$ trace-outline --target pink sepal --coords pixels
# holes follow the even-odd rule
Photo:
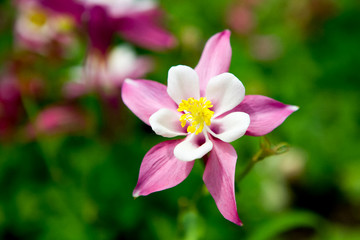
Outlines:
[[[137,116],[144,122],[149,125],[149,119],[151,115],[157,111],[162,108],[166,108],[176,110],[177,106],[173,100],[169,96],[167,92],[167,87],[160,83],[154,81],[146,80],[132,80],[128,79],[123,83],[122,90],[122,97],[123,101],[128,108]]]
[[[203,179],[210,193],[215,201],[218,208],[222,215],[228,220],[238,225],[243,225],[238,215],[235,197],[234,181],[236,160],[237,160],[237,155],[235,150],[231,144],[213,138],[212,140],[214,145],[212,151],[211,151],[207,160],[205,169]]]
[[[118,31],[125,39],[138,45],[147,48],[155,50],[165,50],[173,47],[176,45],[176,41],[173,35],[168,32],[158,24],[160,18],[162,14],[159,9],[154,9],[146,11],[140,12],[127,15],[116,19],[117,23],[119,24],[115,27]]]
[[[281,124],[291,114],[299,108],[292,105],[287,105],[268,97],[260,95],[247,95],[241,103],[230,112],[240,111],[241,112],[245,112],[250,115],[250,125],[247,130],[246,135],[255,136],[260,136],[265,135],[269,133]]]
[[[193,166],[194,161],[187,162],[179,160],[174,156],[173,152],[176,145],[182,141],[180,140],[170,140],[158,144],[148,151],[143,160],[140,169],[139,177],[138,182],[133,192],[133,197],[144,196],[154,192],[159,191],[173,187],[177,185],[183,181],[189,174]]]
[[[209,39],[206,44],[198,64],[195,69],[198,74],[200,83],[200,87],[201,95],[203,96],[205,92],[208,81],[213,77],[225,72],[228,72],[230,65],[232,52],[230,44],[230,37],[231,33],[228,29],[224,31],[216,34]]]

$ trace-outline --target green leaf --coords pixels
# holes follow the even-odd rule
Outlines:
[[[288,212],[281,215],[268,221],[257,227],[256,228],[256,232],[255,230],[251,236],[250,234],[249,240],[263,240],[272,239],[289,230],[294,229],[300,227],[310,227],[317,228],[320,223],[320,218],[316,215],[312,213],[308,212],[301,212],[296,211],[292,212]]]

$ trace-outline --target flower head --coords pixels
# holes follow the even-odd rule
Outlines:
[[[78,97],[90,91],[99,91],[108,95],[112,95],[112,93],[117,93],[126,78],[137,78],[141,77],[151,70],[152,66],[152,60],[148,57],[140,57],[136,55],[134,50],[129,46],[124,44],[115,47],[107,54],[105,56],[96,54],[96,52],[89,53],[86,61],[85,66],[75,68],[73,79],[74,80],[65,85],[64,92],[67,97],[71,98]]]
[[[42,53],[47,53],[57,44],[63,47],[60,48],[61,52],[65,52],[65,48],[70,46],[75,42],[74,33],[72,32],[74,25],[72,18],[62,14],[56,14],[43,7],[37,0],[16,0],[18,13],[15,25],[15,35],[17,44],[21,47]]]
[[[122,89],[122,97],[124,102],[141,120],[150,125],[156,134],[166,137],[185,136],[185,139],[166,141],[155,146],[146,154],[141,165],[138,183],[133,192],[135,197],[166,189],[175,186],[184,180],[190,172],[195,160],[203,157],[208,154],[203,177],[204,182],[215,201],[219,210],[225,218],[237,224],[241,225],[236,206],[234,188],[235,163],[237,158],[236,151],[229,143],[239,138],[245,134],[257,136],[267,134],[282,123],[297,107],[283,104],[267,97],[254,95],[245,96],[245,89],[242,83],[232,74],[228,72],[231,57],[230,32],[226,30],[213,36],[207,43],[198,64],[195,69],[181,65],[170,68],[168,75],[168,86],[148,80],[126,80]]]
[[[179,105],[178,112],[185,112],[180,118],[181,126],[184,128],[187,123],[191,124],[186,128],[188,132],[197,134],[202,132],[204,128],[204,124],[210,127],[212,115],[215,113],[208,108],[214,107],[213,106],[210,101],[206,100],[206,98],[202,97],[198,100],[191,98],[187,100],[183,100]]]
[[[90,43],[90,48],[98,50],[100,53],[105,54],[111,44],[113,35],[118,32],[125,40],[150,49],[160,50],[167,49],[174,46],[175,42],[174,37],[160,26],[158,20],[163,14],[151,0],[134,1],[136,0],[72,0],[40,0],[41,4],[55,12],[64,14],[71,17],[81,27],[86,26],[86,30],[88,34]]]
[[[89,124],[86,114],[81,110],[77,108],[72,106],[62,105],[57,105],[48,107],[43,110],[37,115],[35,119],[34,124],[29,124],[27,129],[28,133],[28,137],[32,138],[38,135],[54,135],[68,133],[73,133],[80,132],[86,129]]]

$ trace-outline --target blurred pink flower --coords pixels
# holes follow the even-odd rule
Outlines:
[[[234,188],[234,180],[237,155],[235,150],[230,143],[244,135],[259,136],[267,134],[280,125],[290,114],[299,108],[295,106],[287,105],[267,97],[258,95],[245,95],[244,85],[233,75],[228,72],[231,60],[230,31],[226,30],[211,37],[205,47],[200,60],[195,69],[181,65],[170,68],[168,75],[168,86],[150,80],[125,80],[122,89],[122,97],[124,102],[139,118],[152,127],[156,134],[166,137],[187,136],[182,140],[172,140],[163,142],[153,147],[145,156],[141,165],[138,182],[133,193],[134,197],[148,194],[175,186],[184,180],[190,172],[196,159],[204,157],[205,167],[203,179],[219,210],[225,218],[239,225],[242,224],[238,216]]]
[[[226,17],[226,21],[229,27],[238,34],[247,35],[251,34],[254,30],[256,28],[257,22],[255,11],[257,6],[261,4],[262,0],[239,0],[241,1],[236,1],[230,4],[227,11]]]
[[[87,118],[84,112],[75,107],[58,105],[60,106],[52,106],[45,109],[40,112],[37,116],[33,125],[29,125],[28,132],[30,136],[34,137],[38,135],[51,135],[78,132],[84,130],[88,124]]]
[[[270,61],[276,59],[281,55],[283,48],[283,47],[282,43],[278,37],[271,35],[256,35],[251,38],[250,45],[250,52],[253,57],[258,60],[263,61]]]
[[[15,25],[15,36],[17,45],[32,51],[36,51],[43,54],[48,53],[55,44],[62,46],[61,50],[65,53],[65,47],[67,47],[74,43],[74,35],[72,31],[75,23],[72,18],[62,14],[54,14],[54,12],[50,12],[46,9],[36,0],[17,0],[16,3],[18,13]]]
[[[237,33],[245,35],[251,33],[256,25],[256,20],[251,7],[250,6],[242,5],[236,5],[230,7],[227,12],[226,19],[227,23],[231,29],[235,31]]]
[[[65,85],[64,92],[67,97],[71,98],[80,96],[90,91],[98,91],[107,95],[118,92],[123,82],[127,78],[140,78],[152,69],[152,60],[148,57],[138,57],[130,46],[126,45],[121,45],[114,48],[105,56],[97,54],[94,51],[89,54],[84,67],[80,67],[75,70],[73,78],[75,80]]]
[[[81,27],[84,20],[85,21],[90,41],[90,48],[99,50],[101,53],[105,53],[108,49],[111,43],[113,35],[117,32],[126,40],[147,48],[157,50],[163,50],[174,46],[175,40],[173,36],[158,25],[163,14],[157,7],[153,1],[149,0],[138,1],[132,0],[120,0],[116,1],[110,0],[40,0],[43,5],[55,11],[71,16]]]

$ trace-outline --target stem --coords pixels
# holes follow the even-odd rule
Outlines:
[[[45,142],[41,140],[41,139],[37,134],[35,138],[43,157],[45,162],[47,166],[50,176],[53,181],[56,181],[58,174],[56,173],[58,173],[57,169],[53,166],[53,158],[50,153],[46,149]],[[31,124],[35,127],[35,115],[37,111],[36,108],[32,102],[22,94],[21,93],[21,98],[25,111],[29,118]]]
[[[265,155],[263,153],[263,149],[260,149],[253,157],[249,163],[247,165],[243,171],[236,177],[235,182],[240,182],[252,169],[257,162],[265,158],[261,156]]]
[[[255,154],[242,172],[237,176],[236,177],[235,181],[238,182],[242,180],[252,169],[256,163],[264,159],[269,156],[282,154],[283,153],[287,152],[289,149],[289,145],[286,143],[281,143],[273,147],[271,147],[271,143],[270,142],[266,136],[262,136],[260,143],[260,147],[259,151]]]

